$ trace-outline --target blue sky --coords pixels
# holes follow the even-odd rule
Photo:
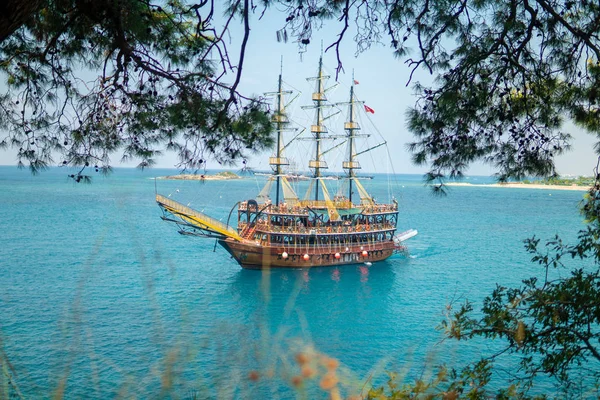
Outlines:
[[[339,77],[340,85],[328,96],[337,101],[346,101],[353,70],[355,78],[361,83],[356,87],[357,96],[376,112],[370,118],[387,142],[394,170],[398,173],[424,173],[428,168],[412,165],[410,155],[406,150],[406,143],[412,141],[412,135],[406,130],[405,112],[415,101],[412,88],[406,86],[410,72],[409,67],[401,60],[394,57],[390,47],[383,45],[377,45],[355,57],[356,47],[352,40],[353,32],[349,31],[343,44],[342,55],[345,71]],[[316,32],[306,52],[299,54],[296,42],[280,43],[276,41],[276,30],[283,25],[285,14],[270,10],[259,22],[257,13],[251,22],[251,32],[240,89],[247,94],[259,94],[276,90],[281,60],[283,56],[283,75],[285,81],[301,91],[302,95],[292,107],[297,123],[310,124],[310,116],[300,110],[298,106],[309,104],[312,87],[304,78],[315,75],[322,42],[325,48],[335,40],[337,32],[336,28],[342,28],[337,21],[330,21],[324,30]],[[591,175],[596,164],[596,157],[593,152],[594,137],[567,123],[565,130],[574,136],[573,149],[565,155],[558,157],[556,161],[559,173],[573,175]],[[384,172],[390,168],[387,153],[381,150],[362,163],[365,170]],[[326,69],[332,76],[329,83],[334,84],[337,61],[335,52],[331,50],[324,54],[324,62]],[[495,172],[492,167],[480,163],[472,165],[467,172],[472,175],[490,175]],[[14,165],[16,161],[15,150],[0,150],[0,165]],[[248,165],[260,169],[268,168],[266,162],[267,154],[249,156]],[[167,154],[158,160],[156,167],[173,168],[177,161],[174,154]],[[230,50],[235,56],[239,51],[237,47],[242,29],[235,29],[231,36]],[[430,83],[432,78],[426,72],[420,72],[412,79]],[[304,153],[288,154],[300,164],[309,148],[303,147]],[[113,159],[113,166],[132,166],[136,163],[120,164],[118,154]],[[371,144],[377,143],[379,139],[375,135],[369,139]],[[218,168],[218,164],[211,162],[208,168]],[[0,91],[4,86],[4,82],[0,82]]]

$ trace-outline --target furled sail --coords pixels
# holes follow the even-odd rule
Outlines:
[[[328,212],[330,222],[331,221],[339,221],[340,219],[340,215],[331,199],[327,188],[324,181],[321,180],[319,181],[322,187],[325,202]]]
[[[299,199],[297,195],[287,179],[288,178],[282,177],[281,180],[283,193],[284,195],[284,199],[287,204],[292,206],[298,203]]]
[[[355,176],[352,180],[355,184],[358,190],[362,205],[373,205],[374,203],[372,196],[369,194],[360,182]]]
[[[272,185],[275,180],[275,178],[271,176],[270,176],[267,181],[265,185],[258,195],[256,197],[263,202],[264,202],[269,199],[270,201],[270,194]]]

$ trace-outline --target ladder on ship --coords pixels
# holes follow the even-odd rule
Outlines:
[[[242,237],[246,239],[252,239],[252,236],[256,230],[256,226],[251,226],[253,227],[249,227],[243,232],[242,233]]]

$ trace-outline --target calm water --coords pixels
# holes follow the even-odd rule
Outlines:
[[[454,188],[446,198],[435,197],[421,184],[421,176],[397,175],[395,191],[402,209],[398,229],[418,228],[419,235],[409,241],[411,258],[399,256],[370,266],[263,272],[243,270],[212,240],[180,236],[174,226],[162,221],[154,199],[154,176],[175,173],[163,170],[142,171],[119,169],[108,178],[96,176],[92,185],[75,184],[66,177],[71,171],[55,168],[36,177],[12,167],[0,167],[0,344],[13,367],[19,389],[28,397],[48,397],[63,384],[67,398],[160,397],[161,385],[172,385],[181,399],[196,393],[202,398],[288,398],[295,394],[287,382],[295,372],[293,353],[306,344],[341,361],[346,382],[361,387],[371,372],[380,382],[386,370],[407,371],[407,376],[417,376],[442,362],[459,363],[493,352],[495,344],[441,342],[442,336],[436,328],[449,301],[468,299],[478,304],[498,284],[515,285],[525,278],[543,273],[523,250],[522,239],[535,235],[548,239],[557,233],[570,240],[583,225],[576,207],[584,192],[493,188]],[[158,180],[158,191],[224,220],[235,202],[255,196],[263,180],[250,178],[238,181],[188,182]],[[387,200],[387,180],[381,175],[368,184],[379,201]],[[254,369],[274,376],[251,384],[246,375]],[[325,398],[323,392],[309,390],[310,397]],[[486,178],[471,178],[471,182],[484,182]]]

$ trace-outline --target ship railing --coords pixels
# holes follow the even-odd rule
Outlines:
[[[308,207],[315,209],[328,209],[328,202],[324,200],[300,200],[294,205],[288,205],[283,203],[278,206],[274,205],[270,208],[269,212],[292,213],[300,213],[298,214],[306,213]],[[362,208],[364,213],[370,213],[393,212],[397,211],[397,205],[393,204],[358,205],[355,204],[348,200],[333,200],[329,206],[333,205],[337,209],[343,209]]]
[[[273,214],[274,213],[284,214],[305,215],[308,213],[308,209],[304,207],[300,207],[297,205],[289,205],[286,203],[281,203],[279,206],[273,205],[265,210],[265,213]],[[241,211],[247,211],[247,203],[248,202],[244,201],[239,203],[238,209]],[[265,207],[263,206],[267,204],[260,204],[259,208]]]
[[[302,200],[297,202],[293,205],[289,205],[285,203],[281,203],[279,206],[273,205],[266,210],[267,213],[274,214],[305,215],[309,212],[308,208],[317,209],[327,209],[327,201]],[[394,204],[357,205],[356,205],[349,201],[333,201],[333,206],[337,209],[342,209],[362,208],[362,213],[367,214],[390,213],[398,211],[398,207]],[[247,203],[242,201],[239,205],[239,211],[247,211]]]
[[[269,224],[265,223],[256,223],[254,227],[256,232],[256,230],[261,231],[268,231],[270,228]]]
[[[277,249],[276,251],[280,253],[284,251],[290,254],[303,254],[308,253],[312,255],[334,254],[339,252],[341,254],[349,254],[359,252],[365,250],[369,252],[385,250],[395,250],[396,248],[393,241],[387,240],[382,242],[367,242],[345,243],[319,244],[313,244],[308,246],[304,244],[297,244],[299,245],[289,244],[284,245],[278,244],[270,244],[273,248]]]
[[[309,212],[309,208],[316,209],[328,209],[328,205],[326,201],[322,200],[318,201],[314,200],[302,200],[296,202],[293,204],[281,203],[278,205],[273,205],[265,210],[266,213],[271,214],[303,215],[305,215]],[[333,207],[337,209],[342,209],[362,208],[371,212],[395,211],[394,206],[392,205],[370,206],[368,208],[362,205],[356,205],[347,200],[342,200],[340,201],[332,201]],[[240,202],[238,209],[241,211],[247,211],[247,202]]]
[[[281,203],[279,206],[273,205],[267,210],[268,213],[273,214],[299,215],[305,215],[309,212],[307,208],[296,205],[289,205],[286,203]]]
[[[387,212],[397,212],[398,210],[397,205],[395,204],[374,204],[376,205],[371,205],[363,206],[363,213],[366,214],[384,213]]]
[[[305,207],[309,207],[315,209],[327,209],[332,204],[337,209],[348,209],[358,207],[348,200],[334,201],[329,202],[324,200],[301,200],[299,202],[300,206]]]
[[[359,234],[376,232],[394,230],[395,226],[392,224],[371,224],[347,225],[341,225],[336,227],[328,226],[315,227],[295,226],[283,226],[264,224],[257,224],[256,229],[264,232],[275,233],[286,233],[305,234],[309,235],[314,234],[344,234],[348,233],[355,234]]]

